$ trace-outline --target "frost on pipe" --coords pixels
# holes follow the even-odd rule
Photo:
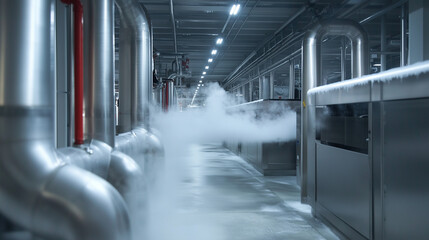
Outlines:
[[[391,81],[395,79],[402,79],[407,78],[413,76],[417,77],[422,74],[429,73],[429,61],[425,61],[423,62],[417,63],[409,66],[396,68],[386,71],[366,76],[345,81],[322,86],[310,89],[308,92],[308,95],[314,95],[320,93],[325,93],[336,90],[342,89],[346,90],[358,86],[366,85],[371,84],[378,82],[387,82]]]

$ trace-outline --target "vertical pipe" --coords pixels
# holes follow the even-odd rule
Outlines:
[[[101,141],[106,143],[114,148],[115,124],[115,111],[114,80],[114,21],[114,4],[113,0],[103,0],[101,1],[85,1],[85,49],[85,63],[87,67],[85,70],[86,87],[85,92],[85,112],[87,137],[92,140],[93,139]]]
[[[118,132],[123,133],[128,132],[132,130],[132,123],[131,119],[132,105],[131,90],[132,78],[130,69],[131,63],[131,32],[129,28],[125,23],[124,19],[121,19],[121,23],[119,39],[120,43],[119,52],[119,91],[119,121]]]
[[[57,125],[56,123],[57,135],[57,148],[70,146],[68,142],[69,134],[69,105],[70,105],[68,97],[70,95],[68,83],[70,82],[69,71],[71,65],[69,61],[71,55],[69,51],[69,37],[72,32],[68,30],[71,26],[69,19],[69,9],[71,8],[56,0],[56,23],[57,57],[58,58],[57,63],[57,101],[56,108],[57,112],[56,117]]]
[[[401,7],[401,47],[400,52],[401,50],[400,58],[401,56],[400,62],[400,66],[405,66],[406,64],[406,24],[406,20],[405,5],[404,3]]]
[[[310,99],[307,94],[308,90],[317,86],[321,78],[321,51],[320,47],[322,38],[328,35],[345,36],[351,40],[352,64],[352,78],[358,77],[368,73],[368,38],[366,33],[362,26],[355,22],[350,20],[325,20],[316,25],[305,34],[302,46],[302,97],[301,112],[302,116],[301,121],[301,178],[301,197],[304,202],[308,201],[313,207],[315,203],[316,180],[315,157],[315,146],[314,142],[315,138],[315,107],[310,103]]]
[[[274,98],[274,83],[275,73],[274,71],[276,70],[274,70],[270,72],[269,88],[269,98],[272,99]]]
[[[153,75],[152,70],[152,42],[150,22],[146,10],[134,0],[115,0],[121,15],[121,20],[126,23],[132,37],[130,41],[131,47],[131,64],[128,71],[131,71],[131,89],[128,89],[129,93],[131,96],[131,124],[132,128],[138,127],[142,124],[148,124],[149,106],[151,102],[152,96]]]
[[[385,71],[386,69],[386,53],[385,55],[386,47],[386,29],[385,16],[384,14],[381,18],[380,29],[380,48],[381,54],[380,59],[381,67],[381,71]]]
[[[67,10],[67,39],[69,44],[67,46],[67,62],[69,63],[70,69],[67,70],[67,78],[68,80],[67,85],[68,90],[67,102],[68,100],[67,108],[67,112],[70,114],[67,118],[68,131],[67,132],[67,146],[72,146],[74,142],[74,135],[75,125],[74,121],[75,117],[75,102],[74,98],[75,94],[74,81],[73,82],[74,76],[74,55],[73,32],[73,27],[72,20],[73,12],[71,6]]]
[[[265,77],[261,76],[259,78],[259,89],[258,94],[259,92],[258,99],[263,99],[263,78]]]
[[[62,0],[63,3],[68,4],[73,4],[73,8],[74,14],[73,18],[74,20],[74,66],[75,88],[75,111],[74,115],[75,119],[75,144],[79,145],[84,143],[84,137],[83,114],[83,83],[84,85],[83,78],[83,7],[80,0]]]
[[[175,97],[174,99],[175,93],[174,80],[170,80],[169,82],[168,80],[168,86],[169,84],[168,91],[168,100],[169,110],[172,109],[172,108],[175,104]]]
[[[83,8],[80,1],[76,1],[73,5],[74,13],[74,52],[75,86],[75,144],[83,144],[84,140],[83,117],[83,68]]]
[[[340,49],[341,49],[341,81],[344,81],[346,78],[346,48],[345,39],[342,40],[342,45]]]
[[[54,98],[54,109],[53,113],[54,125],[54,146],[58,146],[58,117],[57,119],[58,113],[58,93],[57,70],[57,33],[56,29],[57,19],[56,4],[51,0],[50,0],[51,4],[50,21],[51,25],[50,26],[50,57],[51,59],[50,64],[51,70],[51,74],[50,78],[53,85],[54,93],[55,93]]]
[[[270,80],[267,76],[263,76],[262,79],[262,99],[269,99],[270,97]]]
[[[54,133],[54,81],[52,73],[54,56],[53,46],[52,27],[55,23],[55,8],[54,1],[42,0],[0,0],[0,172],[0,212],[19,225],[37,235],[47,239],[129,239],[129,221],[126,206],[116,190],[103,180],[85,171],[70,165],[61,164],[53,145]]]
[[[295,99],[295,82],[294,65],[294,60],[290,60],[289,63],[289,99]]]
[[[170,85],[168,80],[165,84],[165,107],[164,111],[168,112],[166,111],[168,111],[170,98],[169,99],[170,95],[169,93],[170,91]]]
[[[135,112],[134,111],[135,117],[133,120],[133,127],[136,127],[147,122],[151,92],[152,92],[152,84],[150,80],[152,75],[150,61],[151,63],[150,42],[150,34],[149,25],[147,20],[147,16],[143,13],[142,16],[144,17],[145,21],[141,32],[136,33],[136,37],[133,41],[134,48],[135,52],[133,60],[133,72],[135,73],[135,77],[133,81],[135,81],[135,87],[136,91],[132,103],[136,104],[134,108]]]
[[[249,84],[249,102],[253,101],[253,81],[250,81]]]

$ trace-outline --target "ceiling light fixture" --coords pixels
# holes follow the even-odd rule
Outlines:
[[[211,52],[212,55],[216,55],[217,54],[217,50],[215,49],[214,48]]]
[[[209,58],[208,61],[209,63],[213,62],[213,58]]]
[[[200,80],[199,83],[202,83],[202,80]]]
[[[240,8],[240,4],[235,4],[231,7],[230,14],[231,15],[237,15],[238,12]]]
[[[204,75],[206,75],[206,72],[201,73]]]
[[[221,37],[217,39],[216,44],[219,45],[223,43],[223,37],[222,39]]]
[[[205,69],[209,69],[209,66],[205,66]]]
[[[205,76],[201,76],[201,79],[205,78],[203,77]]]

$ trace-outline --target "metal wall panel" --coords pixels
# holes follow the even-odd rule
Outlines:
[[[370,235],[371,201],[371,182],[370,163],[368,155],[317,143],[317,172],[316,176],[317,184],[317,202],[368,239]]]
[[[393,101],[385,102],[384,109],[385,118],[384,129],[384,140],[383,144],[385,157],[383,161],[384,167],[384,199],[383,205],[384,215],[384,239],[392,240],[413,239],[427,239],[429,235],[429,229],[427,225],[429,221],[429,173],[429,99],[419,99],[417,100],[411,100]]]
[[[296,175],[296,152],[297,148],[295,144],[299,143],[299,128],[297,131],[298,135],[294,136],[291,141],[283,142],[238,142],[230,139],[225,145],[233,152],[240,155],[260,172],[265,175]],[[295,100],[259,100],[252,102],[246,103],[234,106],[228,109],[229,114],[236,114],[242,112],[253,112],[257,118],[268,116],[276,116],[281,114],[285,111],[294,111],[297,115],[297,121],[300,121],[300,115],[299,108],[300,102]],[[237,151],[237,144],[241,147],[241,151]],[[284,124],[292,124],[285,120]],[[298,127],[301,126],[297,122]]]

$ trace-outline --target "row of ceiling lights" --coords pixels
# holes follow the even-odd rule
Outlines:
[[[238,14],[240,8],[240,4],[234,4],[231,8],[229,14],[230,16],[234,16]],[[202,80],[200,80],[196,90],[195,91],[191,104],[192,105],[197,94],[199,90],[200,86],[204,86],[204,84],[202,84]],[[208,68],[209,70],[209,65],[206,65],[205,67],[205,71],[204,69],[201,76],[201,79],[205,79],[204,78],[207,73]],[[216,45],[220,45],[223,43],[223,39],[224,38],[220,37],[216,39]],[[218,52],[218,51],[216,48],[211,51],[211,55],[215,56]],[[213,61],[213,57],[212,57],[208,59],[208,63],[212,63]]]

